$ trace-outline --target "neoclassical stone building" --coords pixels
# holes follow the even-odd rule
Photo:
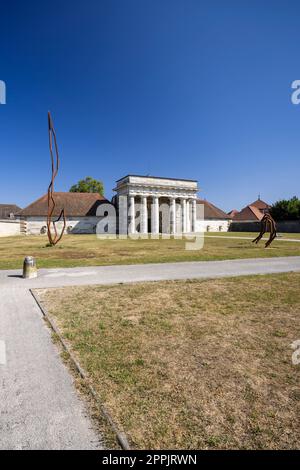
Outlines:
[[[116,181],[115,194],[111,202],[96,193],[80,193],[60,192],[54,193],[55,205],[54,217],[58,217],[63,207],[66,215],[66,232],[77,234],[90,233],[125,234],[158,235],[158,233],[176,235],[210,231],[227,231],[230,223],[230,217],[212,204],[205,200],[197,199],[198,187],[198,182],[194,180],[135,175],[128,175]],[[46,234],[47,205],[47,193],[19,212],[21,228],[21,233],[28,234]]]
[[[196,206],[197,200],[198,184],[196,180],[192,180],[134,175],[127,175],[117,181],[116,188],[113,190],[117,193],[114,199],[116,205],[118,209],[120,225],[120,233],[127,231],[132,234],[137,232],[143,234],[172,233],[170,234],[196,232],[196,221],[197,215]]]

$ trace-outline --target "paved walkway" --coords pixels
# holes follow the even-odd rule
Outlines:
[[[300,256],[294,257],[261,258],[249,259],[242,259],[219,261],[188,262],[153,264],[124,265],[72,268],[46,269],[40,269],[38,278],[31,280],[22,280],[20,271],[0,271],[0,286],[8,286],[32,288],[58,287],[72,285],[103,284],[127,282],[152,281],[197,278],[212,278],[219,277],[274,273],[294,271],[300,271]]]
[[[98,449],[102,447],[98,434],[93,427],[84,404],[76,392],[71,375],[61,360],[58,349],[51,340],[51,334],[43,321],[41,313],[34,299],[28,289],[11,286],[3,287],[0,280],[0,338],[2,346],[5,350],[0,363],[0,449],[14,450],[19,449]]]
[[[88,416],[84,404],[79,398],[68,370],[61,361],[57,347],[52,343],[50,331],[45,325],[40,311],[29,291],[30,288],[41,288],[73,285],[100,284],[174,279],[203,278],[300,271],[300,257],[256,259],[224,261],[115,266],[62,269],[40,269],[38,279],[22,280],[20,271],[0,271],[0,408],[1,412],[0,427],[0,449],[101,449],[101,441]]]

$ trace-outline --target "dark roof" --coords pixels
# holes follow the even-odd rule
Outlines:
[[[118,182],[126,178],[131,176],[134,177],[141,177],[145,178],[146,177],[158,179],[165,179],[172,180],[177,181],[175,180],[181,181],[194,182],[198,182],[197,180],[189,179],[178,178],[168,177],[161,177],[150,175],[141,175],[133,174],[129,174],[115,181]]]
[[[239,212],[233,216],[232,220],[235,221],[260,221],[262,218],[264,214],[257,207],[252,205],[248,205]]]
[[[58,216],[64,207],[66,217],[71,216],[95,216],[98,206],[104,203],[111,203],[103,197],[96,193],[61,192],[56,192],[54,195],[54,199],[56,206],[53,215],[54,217]],[[35,201],[20,212],[20,216],[46,216],[48,207],[47,204],[47,193]]]
[[[21,211],[21,208],[14,204],[0,204],[0,219],[8,219],[10,218],[10,214],[13,214],[14,216]]]
[[[222,220],[226,219],[230,219],[229,215],[206,200],[198,199],[197,198],[197,203],[200,204],[204,204],[204,218],[205,220],[212,219],[218,219]]]
[[[265,202],[259,198],[260,199],[258,199],[250,204],[249,205],[249,206],[253,206],[261,210],[262,210],[270,208],[270,205]]]

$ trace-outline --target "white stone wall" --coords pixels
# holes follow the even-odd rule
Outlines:
[[[67,219],[66,230],[71,230],[70,234],[71,233],[77,234],[84,233],[89,233],[91,234],[96,233],[96,226],[100,219],[99,217],[94,216],[86,217],[68,217]],[[46,217],[26,217],[27,227],[27,235],[37,235],[41,234],[41,229],[46,226]],[[63,225],[61,221],[57,226],[58,232]]]
[[[20,235],[20,221],[18,220],[9,220],[3,219],[5,220],[0,220],[0,237],[19,235]]]
[[[84,233],[91,234],[96,233],[96,228],[97,224],[101,219],[100,217],[92,216],[90,217],[81,217],[73,218],[71,217],[67,218],[67,227],[73,228],[72,229],[71,233],[77,234]],[[231,221],[225,220],[201,220],[197,219],[196,224],[196,232],[227,232]],[[26,219],[27,225],[27,235],[40,235],[42,227],[46,227],[46,218],[38,217],[29,217]],[[181,225],[182,215],[180,206],[178,203],[176,217],[177,233],[181,233]],[[1,221],[0,224],[0,236],[6,236],[3,234],[20,234],[20,224],[14,221],[14,225],[17,225],[14,230],[18,233],[8,233],[8,229],[1,229]],[[57,224],[58,230],[60,229],[59,224]],[[112,227],[112,223],[109,225]]]
[[[229,228],[230,222],[229,220],[199,220],[199,218],[196,222],[196,232],[227,232]]]

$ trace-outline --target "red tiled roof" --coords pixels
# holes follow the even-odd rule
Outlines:
[[[71,216],[95,216],[98,206],[102,203],[111,203],[97,193],[87,193],[65,192],[54,192],[55,209],[53,216],[57,218],[64,207],[66,217]],[[22,216],[47,216],[47,193],[18,213]]]
[[[235,214],[232,220],[235,221],[260,221],[262,218],[264,214],[256,207],[252,205],[248,205],[239,212]]]
[[[264,200],[258,199],[257,200],[250,204],[249,205],[249,206],[253,206],[257,208],[258,209],[262,210],[270,208],[270,205],[263,201]]]
[[[236,209],[235,209],[231,210],[231,211],[227,213],[230,218],[233,218],[239,211]]]
[[[198,199],[197,198],[197,203],[200,204],[204,204],[204,218],[205,220],[210,219],[222,219],[220,220],[226,219],[230,219],[229,215],[206,200]]]

